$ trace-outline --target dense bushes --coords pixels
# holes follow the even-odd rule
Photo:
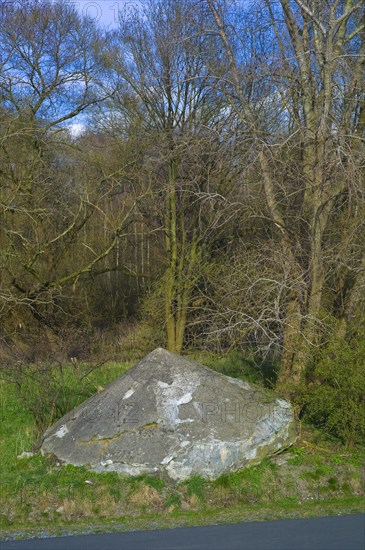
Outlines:
[[[348,342],[341,338],[335,339],[325,348],[321,352],[319,357],[310,375],[312,382],[309,386],[308,400],[305,417],[330,433],[339,438],[348,445],[365,441],[365,423],[364,419],[365,405],[365,337],[360,337],[355,340]]]

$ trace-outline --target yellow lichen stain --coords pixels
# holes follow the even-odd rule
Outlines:
[[[142,426],[142,429],[149,429],[156,428],[158,427],[158,423],[156,422],[150,422],[152,423],[148,423]]]
[[[226,459],[227,455],[228,454],[226,449],[221,449],[220,451],[220,455],[222,463],[224,463]]]

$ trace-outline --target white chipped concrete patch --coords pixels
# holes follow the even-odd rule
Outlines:
[[[152,467],[146,464],[128,464],[115,462],[110,465],[97,465],[91,468],[92,471],[99,472],[113,471],[118,473],[122,475],[136,476],[155,473],[160,469],[156,466]]]
[[[192,399],[192,394],[190,393],[186,393],[188,394],[183,395],[177,402],[178,405],[185,404],[189,403]]]
[[[158,381],[157,383],[160,388],[168,388],[170,385],[162,381]]]
[[[62,438],[68,433],[69,433],[69,430],[66,425],[62,425],[55,433],[55,437]]]
[[[156,398],[156,405],[159,418],[163,418],[168,426],[172,428],[179,424],[186,423],[193,421],[192,419],[181,420],[179,417],[179,407],[192,401],[193,397],[193,393],[198,384],[199,378],[195,373],[190,373],[189,377],[185,377],[178,373],[175,376],[173,381],[170,385],[162,381],[158,381],[157,385],[155,386],[154,391]]]
[[[133,395],[135,390],[133,389],[128,390],[125,394],[124,393],[123,400],[127,399]]]
[[[109,466],[113,464],[113,461],[110,459],[105,460],[107,461],[101,461],[101,466]]]
[[[181,481],[197,473],[209,479],[214,479],[223,473],[257,463],[260,455],[259,451],[263,448],[271,448],[275,452],[284,447],[277,439],[286,440],[289,436],[288,409],[275,410],[274,420],[271,413],[259,420],[255,433],[251,438],[234,441],[224,441],[212,437],[203,441],[195,443],[192,447],[184,451],[181,443],[180,450],[174,458],[167,463],[166,470],[171,478],[177,481]]]
[[[176,481],[181,481],[197,473],[209,479],[213,479],[230,469],[236,469],[236,465],[239,464],[243,467],[249,462],[255,459],[256,455],[256,451],[248,441],[223,441],[215,439],[200,442],[192,447],[187,453],[181,453],[168,463],[166,467],[169,476]]]
[[[134,382],[127,392],[124,394],[123,399],[124,400],[129,399],[135,392],[138,387],[138,383]]]
[[[172,456],[166,456],[161,462],[162,465],[165,465],[172,461],[174,457]]]

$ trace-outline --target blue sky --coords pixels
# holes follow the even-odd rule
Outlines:
[[[100,25],[112,28],[117,25],[118,16],[118,12],[123,12],[137,8],[140,4],[142,0],[67,0],[77,8],[79,12],[90,17],[99,23]]]

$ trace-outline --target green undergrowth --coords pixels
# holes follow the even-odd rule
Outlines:
[[[355,446],[349,451],[336,440],[312,428],[304,427],[296,446],[271,459],[266,459],[258,466],[222,476],[214,481],[208,481],[198,476],[177,485],[159,477],[143,476],[128,478],[119,476],[115,473],[92,473],[81,467],[62,466],[54,459],[43,457],[38,453],[28,458],[16,458],[24,451],[36,450],[38,438],[36,423],[12,384],[0,382],[1,410],[1,456],[0,469],[1,487],[0,520],[3,536],[19,537],[42,533],[93,532],[112,530],[136,529],[217,523],[356,512],[362,511],[364,506],[364,448]],[[89,377],[89,388],[85,395],[79,395],[80,402],[91,392],[99,391],[131,365],[111,363],[96,370]],[[238,359],[229,369],[223,360],[211,361],[211,366],[226,374],[245,377],[239,369],[243,366]]]
[[[191,356],[192,359],[209,367],[216,371],[228,376],[239,378],[253,384],[258,384],[269,388],[273,387],[277,374],[278,364],[256,357],[244,355],[238,351],[234,351],[219,357],[213,355],[208,353],[193,353]]]

